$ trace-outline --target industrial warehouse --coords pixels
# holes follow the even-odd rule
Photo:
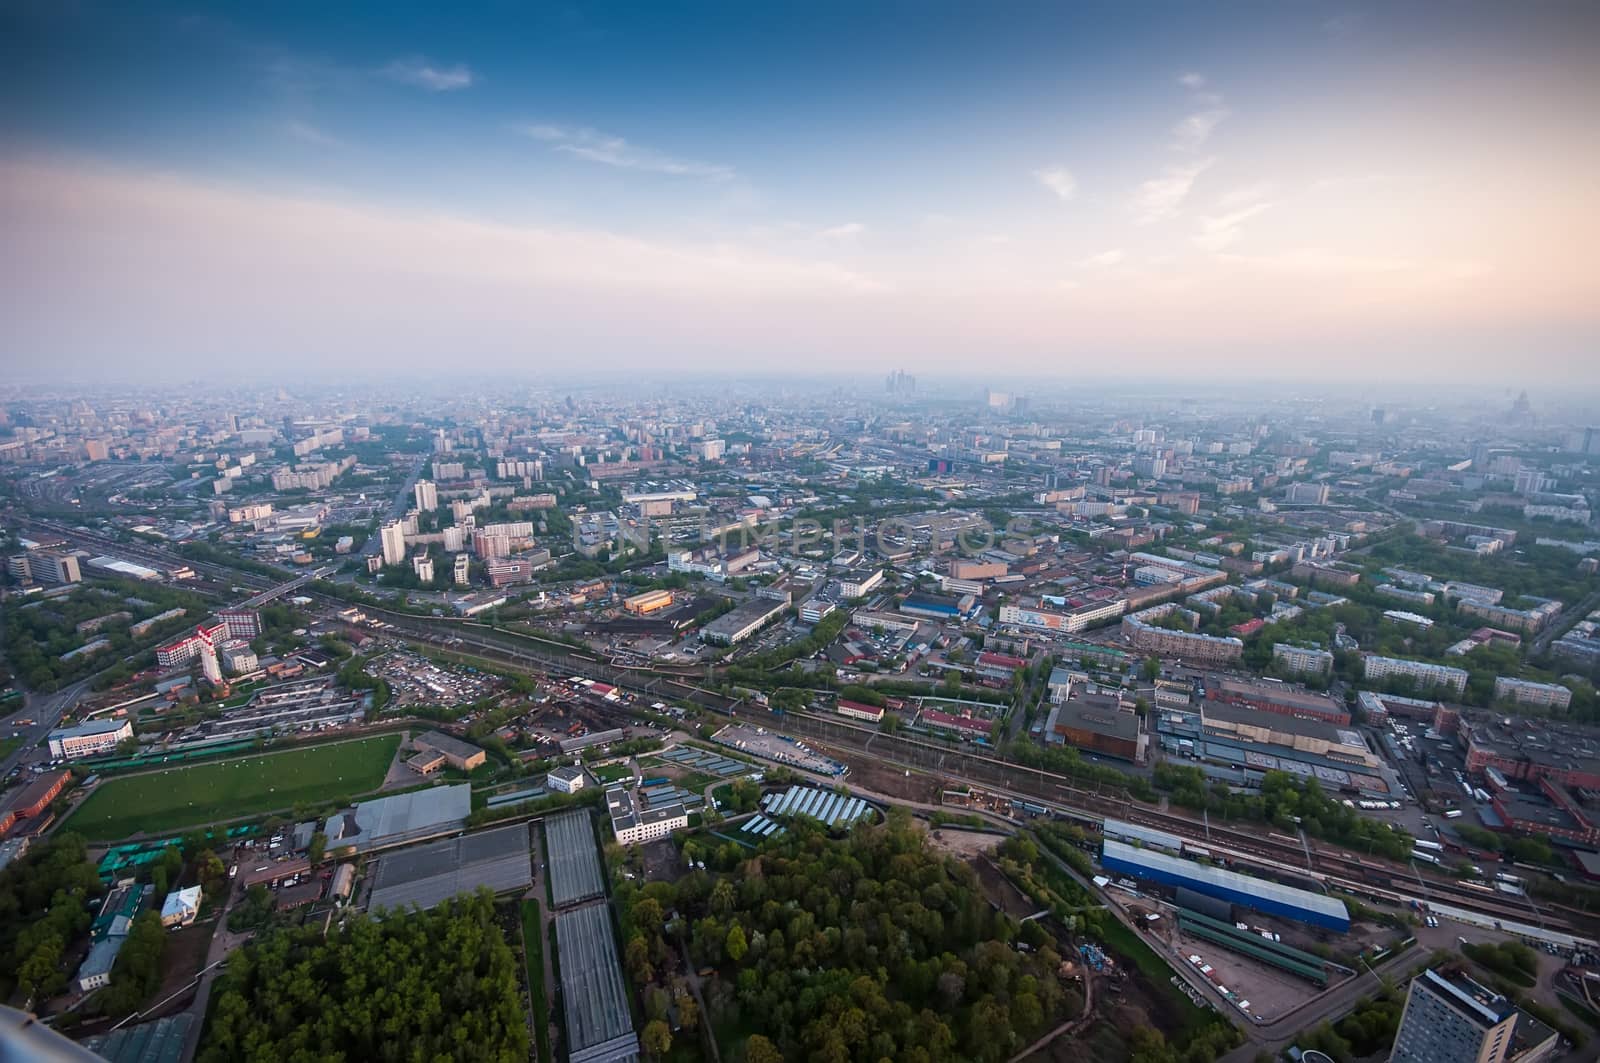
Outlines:
[[[386,853],[379,858],[369,906],[370,910],[418,908],[428,909],[455,895],[486,886],[496,894],[525,888],[533,882],[527,825],[518,824]]]
[[[1179,857],[1106,838],[1103,843],[1101,862],[1106,871],[1193,892],[1271,915],[1279,916],[1341,933],[1349,932],[1349,914],[1343,902],[1331,897],[1183,859]]]

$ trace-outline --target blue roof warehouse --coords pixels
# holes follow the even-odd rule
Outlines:
[[[1106,838],[1103,844],[1101,863],[1106,870],[1174,887],[1182,887],[1244,907],[1339,932],[1348,932],[1350,923],[1348,911],[1342,900],[1184,859]]]

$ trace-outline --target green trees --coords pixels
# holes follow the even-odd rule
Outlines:
[[[358,916],[323,940],[322,928],[278,932],[264,936],[231,958],[226,975],[218,982],[214,1008],[198,1058],[205,1063],[248,1063],[333,1057],[378,1061],[449,1058],[455,1060],[506,1063],[528,1059],[527,1019],[518,988],[516,958],[497,923],[491,894],[483,892],[446,903],[430,913],[391,914],[380,923]]]
[[[1377,820],[1365,817],[1326,794],[1315,778],[1303,781],[1285,772],[1266,772],[1258,795],[1235,794],[1222,785],[1210,785],[1199,768],[1163,762],[1153,770],[1154,785],[1169,792],[1173,803],[1192,809],[1202,809],[1227,818],[1269,822],[1284,830],[1303,829],[1307,834],[1394,859],[1405,859],[1411,850],[1412,837],[1402,830],[1390,830]]]
[[[166,943],[166,934],[156,910],[146,910],[135,917],[130,927],[128,936],[114,962],[111,983],[102,993],[99,1002],[108,1014],[118,1015],[133,1011],[155,992],[161,981],[160,966]]]
[[[0,873],[0,995],[8,995],[14,987],[27,996],[52,994],[65,986],[67,977],[61,966],[66,948],[90,927],[89,902],[104,891],[93,864],[87,861],[84,841],[78,834],[63,834],[35,847]]]
[[[926,849],[921,831],[898,815],[882,828],[858,830],[839,842],[803,824],[792,825],[786,844],[752,857],[733,846],[722,877],[688,876],[676,882],[622,883],[617,892],[627,964],[635,978],[647,967],[658,982],[676,947],[667,940],[681,926],[693,966],[719,968],[703,991],[714,1027],[756,1031],[742,1046],[742,1059],[755,1063],[782,1059],[976,1061],[1004,1059],[1063,1016],[1068,1001],[1054,970],[1061,959],[1044,941],[1036,952],[1015,952],[1007,944],[1017,926],[986,903],[969,868]],[[680,1021],[688,1029],[691,997],[676,992]],[[666,988],[640,983],[646,1001],[666,995]],[[724,1046],[724,1058],[741,1058],[736,1044]],[[677,911],[679,920],[663,926],[664,911]]]

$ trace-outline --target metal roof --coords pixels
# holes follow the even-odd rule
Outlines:
[[[1343,926],[1348,926],[1349,914],[1344,903],[1338,899],[1297,888],[1137,847],[1108,838],[1103,843],[1103,857],[1146,868],[1205,892],[1241,895],[1312,913]]]
[[[1181,848],[1182,840],[1179,836],[1151,828],[1107,817],[1103,822],[1103,835],[1107,838],[1113,838],[1128,842],[1139,842],[1146,846],[1169,849],[1177,851]]]

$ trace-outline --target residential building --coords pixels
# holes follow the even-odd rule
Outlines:
[[[1493,699],[1497,702],[1510,702],[1515,704],[1550,709],[1563,710],[1569,707],[1572,695],[1571,689],[1559,684],[1535,682],[1500,675],[1495,682]]]
[[[426,583],[432,583],[434,576],[434,564],[430,555],[425,552],[419,552],[412,557],[412,567],[419,581]]]
[[[414,494],[417,509],[421,512],[432,512],[438,508],[438,498],[437,487],[435,483],[426,479],[418,479],[414,486]]]
[[[1459,697],[1463,694],[1469,673],[1462,669],[1425,662],[1371,655],[1364,657],[1365,677],[1369,683],[1381,683],[1392,678],[1410,679],[1419,690],[1442,690]]]
[[[465,553],[455,553],[453,564],[453,583],[458,586],[467,586],[470,581],[470,556]]]
[[[1173,603],[1168,603],[1143,610],[1123,619],[1121,631],[1135,650],[1195,661],[1220,662],[1238,660],[1243,651],[1243,641],[1234,637],[1222,637],[1169,629],[1155,622],[1175,613],[1188,614],[1192,624],[1198,621],[1198,615]]]
[[[164,901],[160,917],[162,926],[169,929],[193,924],[198,915],[202,898],[202,887],[197,885],[168,893]]]
[[[1429,969],[1412,980],[1390,1057],[1390,1063],[1501,1063],[1508,1058],[1519,1012],[1506,999],[1459,973],[1451,974]]]
[[[134,736],[130,719],[122,719],[90,721],[80,725],[52,730],[48,736],[49,751],[53,758],[75,759],[114,751],[119,743]]]
[[[1316,647],[1306,647],[1276,642],[1273,649],[1273,661],[1287,672],[1297,675],[1327,675],[1331,673],[1334,661],[1333,653]]]
[[[384,523],[380,529],[381,555],[386,566],[399,566],[405,562],[407,555],[404,528],[399,521],[391,520]]]

